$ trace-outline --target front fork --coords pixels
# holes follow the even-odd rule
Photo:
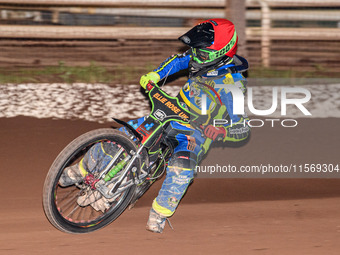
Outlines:
[[[150,138],[153,136],[157,136],[157,132],[152,133],[152,136],[149,136],[148,140],[143,143],[143,137],[132,127],[127,123],[124,122],[117,119],[113,119],[117,122],[123,125],[135,135],[130,138],[133,139],[136,137],[139,142],[139,146],[136,152],[132,151],[129,153],[133,156],[128,155],[125,159],[117,164],[116,163],[120,156],[124,152],[122,147],[118,152],[101,173],[100,173],[98,182],[96,182],[94,187],[106,198],[111,199],[119,193],[133,185],[142,183],[146,178],[148,174],[148,171],[144,172],[142,168],[141,169],[142,174],[140,176],[136,167],[132,167],[136,160],[141,157],[141,153],[144,148],[148,148],[153,144],[148,144],[154,140]],[[133,178],[127,181],[125,179],[130,170],[133,172]],[[118,172],[122,172],[119,176],[115,178],[115,177]],[[124,181],[124,187],[120,188],[120,187]],[[152,126],[155,128],[159,123]],[[147,122],[147,118],[142,124]],[[162,132],[159,129],[158,132]]]
[[[116,193],[120,193],[132,185],[141,183],[146,177],[148,173],[144,173],[140,175],[138,174],[137,167],[132,167],[136,160],[141,157],[140,155],[144,147],[145,146],[141,144],[137,151],[138,152],[131,151],[132,156],[128,155],[125,159],[117,164],[115,164],[120,155],[123,153],[123,148],[121,148],[103,171],[99,175],[100,180],[95,184],[95,187],[105,198],[110,199],[117,195]],[[124,188],[119,188],[123,182],[130,170],[134,173],[134,178],[124,183]],[[114,176],[125,166],[122,172],[118,177],[114,178]]]

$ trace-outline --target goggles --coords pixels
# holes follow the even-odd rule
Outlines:
[[[192,50],[193,54],[193,58],[195,62],[202,64],[202,63],[206,63],[210,62],[214,60],[214,56],[215,56],[214,52],[216,52],[216,50],[212,50],[202,49],[193,48]]]
[[[232,38],[227,45],[220,50],[219,51],[211,49],[205,48],[201,49],[197,48],[192,48],[193,56],[193,60],[198,63],[201,64],[203,64],[211,62],[223,56],[232,49],[235,45],[237,40],[237,35],[235,30],[233,37]]]

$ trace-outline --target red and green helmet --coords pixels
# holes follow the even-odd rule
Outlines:
[[[236,53],[237,49],[237,45],[238,39],[234,24],[230,21],[225,19],[211,19],[203,22],[194,27],[186,33],[180,37],[178,39],[184,43],[192,48],[192,56],[193,60],[199,64],[207,64],[220,59],[226,56],[233,57]]]

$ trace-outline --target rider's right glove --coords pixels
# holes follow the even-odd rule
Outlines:
[[[226,129],[223,127],[214,127],[213,125],[209,125],[204,128],[204,133],[207,138],[209,138],[214,141],[223,141],[226,136]]]
[[[142,76],[140,80],[140,84],[145,90],[147,85],[150,81],[154,83],[158,83],[160,79],[160,77],[158,73],[154,72],[150,72],[147,74]]]

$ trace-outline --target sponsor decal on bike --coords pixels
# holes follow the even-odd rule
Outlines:
[[[152,96],[156,99],[173,112],[179,116],[184,120],[188,120],[189,118],[189,116],[185,113],[178,107],[170,101],[165,97],[159,94],[160,93],[156,93]],[[154,116],[158,119],[162,121],[167,115],[162,111],[158,109],[154,114]]]
[[[137,132],[138,132],[144,137],[142,138],[146,138],[150,136],[150,132],[142,125],[138,127]]]
[[[162,110],[158,109],[157,108],[157,112],[156,110],[153,115],[158,119],[158,120],[163,121],[166,116],[167,116]]]
[[[165,103],[169,100],[167,98],[163,96],[158,93],[156,93],[152,96],[155,98],[159,101],[164,104]]]
[[[146,131],[147,129],[149,131],[154,125],[154,123],[149,123],[151,124],[145,124]]]

